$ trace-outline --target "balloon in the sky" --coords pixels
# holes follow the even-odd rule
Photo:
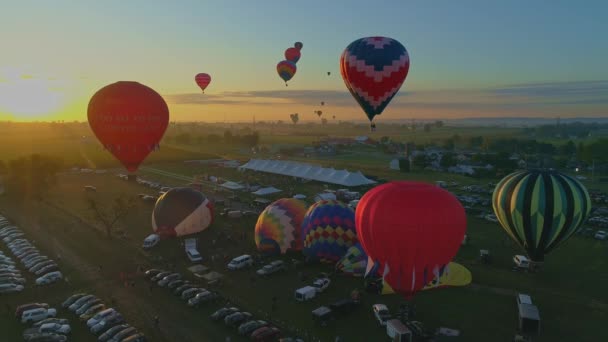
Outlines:
[[[334,200],[323,200],[313,204],[307,211],[302,224],[302,234],[304,242],[304,246],[303,253],[309,258],[326,262],[337,262],[346,253],[347,249],[357,242],[356,230],[354,219],[355,212],[344,203]]]
[[[301,50],[303,47],[303,43],[299,42],[296,42],[294,45],[295,48],[299,50]]]
[[[205,73],[200,73],[195,76],[195,81],[197,84],[201,89],[204,93],[204,91],[210,83],[211,82],[211,78],[209,74]]]
[[[324,113],[320,110],[317,110],[316,112],[315,110],[315,115],[316,113],[319,117]]]
[[[296,63],[298,62],[301,56],[300,50],[299,50],[296,48],[291,47],[291,48],[286,49],[284,54],[286,59],[286,60]]]
[[[456,197],[439,187],[427,183],[411,182],[390,182],[376,187],[366,193],[361,199],[356,208],[356,220],[357,236],[369,258],[374,262],[383,266],[384,280],[397,292],[409,299],[432,280],[440,275],[440,270],[451,261],[456,254],[463,240],[466,228],[466,218],[464,209]]]
[[[130,172],[135,172],[141,163],[152,150],[156,149],[168,125],[169,119],[169,111],[167,105],[161,96],[151,88],[136,82],[121,81],[104,87],[95,93],[88,104],[88,121],[91,128],[98,139]]]
[[[585,221],[590,212],[592,204],[587,189],[578,180],[555,171],[517,171],[503,178],[497,185],[494,191],[492,201],[495,214],[503,229],[525,250],[533,262],[543,262],[545,254],[550,252],[577,232]]]
[[[367,263],[368,257],[360,243],[358,243],[350,247],[349,247],[345,254],[336,264],[336,270],[345,274],[357,277],[361,277],[365,274]]]
[[[367,115],[368,119],[372,121],[376,115],[380,115],[401,87],[408,73],[410,62],[408,53],[403,45],[396,40],[384,37],[365,37],[352,42],[343,52],[340,59],[340,70],[346,86]]]
[[[321,105],[324,106],[325,102],[323,101],[322,100]]]
[[[286,87],[287,85],[287,81],[289,81],[295,74],[297,70],[296,64],[290,61],[286,60],[282,61],[277,64],[277,72],[281,78],[285,81]]]
[[[268,255],[284,254],[289,250],[293,250],[298,251],[302,249],[301,228],[302,221],[306,212],[306,205],[303,201],[293,198],[284,198],[276,201],[267,206],[258,218],[255,228],[255,242],[259,251]]]
[[[299,114],[297,113],[293,113],[295,114],[290,114],[290,117],[293,123],[296,124],[299,120]]]
[[[336,117],[334,114],[332,117],[335,121]]]
[[[328,71],[327,74],[329,77],[331,74],[331,72]]]
[[[213,204],[202,193],[192,188],[186,187],[181,188],[173,188],[161,195],[157,201],[152,214],[152,222],[153,230],[163,238],[173,237],[193,234],[207,229],[213,223]]]

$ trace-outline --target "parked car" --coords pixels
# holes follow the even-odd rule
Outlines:
[[[181,296],[183,292],[189,289],[197,287],[198,285],[188,282],[186,282],[186,283],[182,285],[177,287],[173,292],[175,295],[180,296]]]
[[[90,308],[94,306],[102,303],[101,299],[97,298],[94,298],[96,299],[87,302],[75,311],[75,314],[79,316],[83,314]]]
[[[42,308],[47,309],[49,308],[49,304],[45,303],[27,303],[29,304],[24,304],[19,306],[15,311],[15,316],[16,318],[20,318],[23,314],[26,311],[34,309]]]
[[[179,273],[173,273],[166,276],[157,282],[158,285],[162,287],[164,287],[170,283],[172,281],[177,280],[182,278],[182,275]]]
[[[36,280],[36,285],[46,285],[51,284],[57,281],[58,280],[63,278],[63,274],[62,273],[58,271],[53,271],[55,272],[48,273],[37,279]],[[52,269],[51,265],[47,266],[46,266],[37,272],[38,273],[39,273],[44,270],[50,271]]]
[[[139,333],[135,335],[133,335],[121,341],[122,342],[146,342],[145,334]]]
[[[130,326],[124,329],[123,329],[114,335],[109,341],[114,342],[119,342],[128,337],[137,333],[137,329],[133,327]]]
[[[608,233],[606,231],[600,230],[595,233],[594,238],[598,240],[606,240],[608,237]]]
[[[117,325],[109,329],[101,335],[98,339],[98,341],[103,342],[109,341],[110,340],[118,333],[126,329],[132,327],[128,324],[120,324],[122,325]]]
[[[213,300],[218,298],[218,297],[217,293],[208,291],[198,293],[195,297],[189,299],[188,301],[188,305],[196,307],[203,303],[205,303]]]
[[[41,276],[46,274],[47,273],[51,272],[58,271],[58,267],[57,264],[50,264],[46,266],[33,273],[37,276]]]
[[[28,269],[29,272],[34,273],[45,267],[49,265],[53,265],[57,266],[55,262],[52,260],[46,260],[35,264]]]
[[[329,278],[318,278],[313,282],[312,287],[315,287],[319,293],[324,291],[330,285],[331,281]]]
[[[262,327],[254,331],[251,335],[252,340],[258,342],[274,341],[275,339],[279,337],[281,333],[279,329],[275,327],[267,326],[266,327]]]
[[[98,313],[88,320],[87,321],[87,326],[90,328],[106,318],[116,313],[116,310],[113,308],[109,308],[104,310],[103,310]]]
[[[31,267],[41,261],[48,260],[50,259],[46,256],[44,255],[40,255],[36,257],[35,257],[24,262],[24,266],[29,269]]]
[[[228,270],[237,270],[252,266],[253,264],[253,260],[251,256],[249,255],[242,255],[231,260],[227,266]]]
[[[48,318],[37,322],[33,324],[33,327],[38,327],[44,324],[53,323],[62,324],[69,324],[69,323],[68,319],[62,318]]]
[[[24,285],[26,281],[23,277],[19,276],[0,276],[0,283],[11,283]]]
[[[69,324],[49,323],[45,323],[39,327],[39,332],[44,333],[56,333],[66,335],[70,333],[71,332],[71,328]]]
[[[184,300],[189,300],[189,299],[194,297],[199,293],[206,291],[208,290],[201,288],[191,288],[186,290],[181,294],[181,298]]]
[[[174,280],[168,283],[167,288],[172,289],[174,289],[180,286],[185,284],[186,282],[187,281],[180,279],[176,279],[178,280]]]
[[[53,333],[35,333],[31,335],[25,340],[28,342],[64,342],[68,340],[68,337],[64,335]]]
[[[239,309],[235,307],[223,307],[213,313],[210,317],[211,319],[215,320],[219,320],[223,319],[227,316],[234,313],[239,312]]]
[[[68,307],[76,301],[86,295],[85,293],[76,293],[69,297],[63,302],[61,306],[64,308],[66,308]]]
[[[158,269],[150,269],[146,271],[145,270],[145,275],[150,278],[154,277],[155,276],[160,273],[164,272],[168,272],[166,270]]]
[[[229,326],[237,326],[253,318],[252,314],[248,312],[236,312],[225,317],[224,320],[225,324]]]
[[[265,276],[281,271],[285,271],[286,269],[285,263],[281,260],[276,260],[258,270],[257,270],[256,274],[260,276]]]
[[[124,319],[122,315],[117,312],[107,317],[95,325],[90,329],[93,334],[97,335],[112,327],[112,326],[120,324],[124,322]]]
[[[57,313],[54,308],[45,309],[47,308],[37,308],[33,309],[24,311],[21,317],[21,323],[28,323],[35,322],[51,317],[55,317]]]
[[[1,284],[0,285],[0,294],[5,293],[21,292],[24,288],[24,286],[19,284],[7,283],[3,283]]]
[[[256,330],[269,324],[265,321],[261,320],[252,320],[241,324],[238,328],[238,333],[242,335],[248,336],[250,335]]]
[[[160,236],[157,234],[151,234],[145,238],[143,242],[142,248],[147,249],[149,249],[157,245],[160,241]]]
[[[386,326],[388,320],[389,320],[391,316],[387,306],[383,304],[375,304],[373,305],[372,306],[372,310],[376,319],[382,326]]]
[[[152,275],[151,281],[157,282],[167,276],[171,274],[171,272],[163,271],[165,272],[160,272],[153,276]]]
[[[97,297],[93,296],[95,295],[88,294],[79,298],[69,305],[68,309],[71,311],[73,311],[77,310],[77,309],[88,301],[92,300]]]

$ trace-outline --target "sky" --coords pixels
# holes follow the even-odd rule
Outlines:
[[[378,119],[407,119],[489,117],[608,117],[608,38],[607,1],[518,0],[502,1],[463,0],[411,1],[309,0],[305,1],[189,0],[171,1],[143,0],[69,1],[2,0],[0,15],[0,120],[86,120],[87,102],[97,90],[108,84],[123,80],[138,81],[158,91],[169,105],[172,121],[240,121],[289,119],[289,113],[299,113],[302,121],[318,120],[313,111],[321,109],[328,118],[335,115],[338,120],[366,120],[365,115],[346,88],[339,72],[338,58],[348,44],[361,37],[381,35],[397,39],[407,48],[411,61],[409,74],[399,93]],[[284,58],[282,53],[296,41],[303,41],[302,58],[297,62],[298,71],[286,88],[276,72],[276,64]],[[192,79],[199,72],[210,73],[213,82],[202,95]]]

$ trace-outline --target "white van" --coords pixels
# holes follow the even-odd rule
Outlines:
[[[305,286],[305,287],[297,289],[295,292],[295,298],[296,300],[301,302],[313,299],[316,295],[318,291],[317,292],[317,288],[310,286]]]
[[[410,329],[406,326],[398,319],[392,319],[387,321],[386,325],[387,329],[387,334],[391,339],[392,341],[401,342],[412,342],[412,333]]]
[[[526,256],[520,255],[515,255],[513,258],[513,260],[517,267],[526,269],[530,267],[530,263],[528,258]]]
[[[147,249],[151,248],[158,244],[160,240],[160,236],[157,234],[151,234],[145,238],[143,242],[142,248]]]
[[[47,309],[43,308],[35,308],[37,309],[28,310],[23,313],[21,319],[21,323],[27,323],[36,322],[47,318],[56,316],[56,309],[52,308]]]
[[[253,260],[251,256],[249,255],[242,255],[231,260],[227,266],[228,270],[236,270],[251,266],[253,264]]]

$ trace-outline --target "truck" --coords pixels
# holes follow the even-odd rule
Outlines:
[[[202,257],[198,251],[196,245],[196,239],[194,238],[190,238],[185,240],[185,251],[189,260],[192,262],[198,262],[202,261]]]
[[[301,288],[300,288],[295,291],[295,299],[300,302],[307,301],[312,299],[316,296],[317,292],[317,288],[310,286],[306,286]]]
[[[410,329],[406,326],[398,319],[392,319],[387,321],[386,326],[387,331],[387,335],[391,338],[393,342],[412,342],[412,333]]]

